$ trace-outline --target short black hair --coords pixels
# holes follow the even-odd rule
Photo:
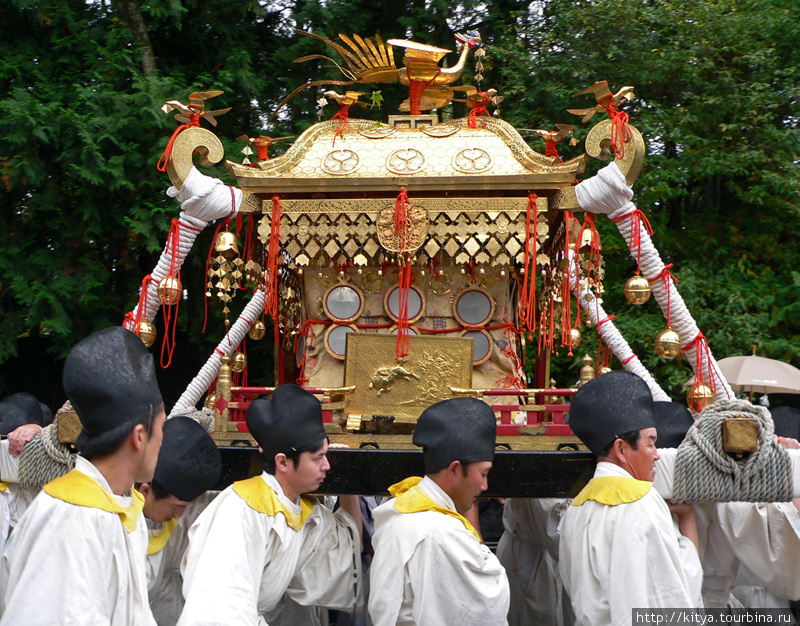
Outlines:
[[[609,455],[616,439],[620,439],[626,442],[634,449],[638,449],[638,443],[640,439],[640,430],[629,431],[619,435],[598,454],[601,458]]]
[[[323,445],[329,439],[326,437],[318,443],[309,445],[296,449],[284,453],[287,459],[291,460],[295,468],[299,465],[300,456],[305,452],[315,453],[322,449]],[[274,475],[275,473],[275,460],[274,455],[271,459],[267,454],[262,454],[262,469],[269,474]]]
[[[150,487],[154,497],[157,501],[168,497],[175,494],[169,493],[165,487],[154,478],[150,482]]]
[[[152,433],[152,429],[156,416],[163,411],[163,403],[156,407],[153,407],[135,419],[128,421],[114,429],[92,438],[78,445],[79,451],[83,457],[89,460],[106,456],[111,454],[118,450],[137,425],[144,425],[149,439]]]

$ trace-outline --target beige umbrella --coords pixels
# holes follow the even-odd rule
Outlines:
[[[732,388],[751,393],[800,393],[800,369],[784,362],[754,355],[723,358],[718,361],[719,368]]]

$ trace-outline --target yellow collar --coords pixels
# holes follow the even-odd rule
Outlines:
[[[162,528],[153,534],[149,534],[148,541],[148,548],[147,552],[148,556],[158,553],[163,549],[177,525],[179,521],[174,518],[163,523]]]
[[[423,478],[418,476],[411,476],[389,487],[389,492],[396,498],[394,508],[401,513],[413,513],[427,511],[432,511],[451,516],[462,522],[466,529],[470,531],[480,543],[481,538],[475,529],[467,519],[455,511],[443,506],[438,505],[417,485]]]
[[[280,512],[285,518],[288,526],[295,531],[299,531],[311,513],[315,502],[310,497],[301,496],[301,512],[299,516],[293,512],[281,502],[273,489],[268,485],[260,475],[246,480],[238,481],[233,484],[233,490],[253,509],[268,516],[274,517]]]
[[[652,487],[652,482],[638,480],[632,477],[618,476],[593,477],[572,502],[572,506],[580,506],[588,500],[593,500],[601,504],[612,506],[634,502],[646,495]]]
[[[47,493],[53,497],[74,505],[99,509],[108,512],[118,514],[125,528],[129,532],[135,530],[144,505],[144,496],[132,488],[132,504],[129,508],[121,506],[113,495],[100,486],[95,480],[75,469],[74,469],[68,473],[46,484],[43,489]]]

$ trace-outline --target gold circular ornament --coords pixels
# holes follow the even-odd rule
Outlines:
[[[182,292],[182,286],[180,281],[173,276],[167,276],[159,282],[157,289],[158,297],[161,303],[165,305],[173,305],[179,302]]]
[[[388,334],[397,335],[399,329],[397,323],[388,329]],[[413,336],[417,336],[420,334],[414,326],[409,326],[408,329],[409,335]]]
[[[595,327],[595,325],[594,321],[588,318],[584,319],[584,324],[587,329],[591,329]]]
[[[680,339],[677,333],[669,327],[657,334],[654,341],[655,349],[658,355],[664,358],[671,359],[676,357],[680,352]]]
[[[581,343],[582,339],[582,335],[581,331],[577,328],[572,328],[570,331],[570,346],[573,348],[577,348]]]
[[[157,332],[155,326],[149,320],[143,319],[135,326],[134,331],[139,337],[146,347],[149,347],[153,345],[157,336]]]
[[[713,394],[709,387],[705,385],[699,385],[695,388],[694,384],[688,391],[686,397],[689,408],[695,412],[701,411],[713,401]]]
[[[624,290],[624,293],[627,300],[634,305],[639,305],[643,304],[649,300],[651,293],[649,282],[642,275],[636,275],[627,280]]]
[[[362,275],[361,284],[361,288],[364,294],[373,294],[377,293],[382,289],[383,283],[383,277],[378,271],[369,271]]]
[[[260,320],[256,320],[256,321],[253,325],[248,332],[249,337],[254,340],[262,340],[266,333],[266,328],[264,323]]]
[[[244,371],[247,365],[247,358],[245,354],[240,351],[236,351],[231,358],[231,369],[235,372],[240,372]]]
[[[217,398],[215,394],[208,394],[204,401],[204,407],[214,411],[216,403]]]
[[[603,375],[613,370],[609,367],[605,366],[601,366],[597,371],[596,375]]]
[[[484,324],[492,318],[495,310],[495,301],[485,290],[477,287],[472,287],[461,292],[456,299],[453,305],[453,314],[457,321],[463,326],[479,326]]]
[[[449,275],[441,270],[436,274],[431,274],[428,280],[428,285],[431,292],[437,295],[445,295],[452,290],[452,281]]]

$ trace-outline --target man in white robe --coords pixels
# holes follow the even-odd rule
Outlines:
[[[418,419],[413,438],[414,445],[422,446],[426,476],[408,478],[388,489],[395,498],[374,509],[375,533],[373,538],[374,556],[370,570],[369,614],[375,626],[454,624],[460,626],[505,624],[509,603],[509,588],[505,572],[497,559],[483,543],[473,524],[464,516],[471,514],[476,520],[476,498],[487,489],[487,477],[494,456],[496,425],[494,413],[487,404],[474,398],[456,398],[437,403],[426,409]]]
[[[574,622],[574,615],[559,572],[559,540],[558,527],[570,500],[562,498],[508,498],[506,502],[503,515],[504,531],[497,548],[497,555],[508,576],[510,588],[510,607],[508,617],[509,626],[526,626],[530,624],[548,624],[554,626],[571,626]]]
[[[266,625],[264,614],[276,607],[286,593],[294,602],[306,606],[321,606],[352,612],[356,607],[360,586],[360,508],[357,496],[340,496],[340,509],[333,513],[315,499],[301,495],[318,489],[330,467],[326,455],[328,443],[322,422],[321,405],[312,394],[294,385],[281,385],[266,399],[256,399],[247,411],[247,427],[264,452],[264,473],[253,478],[237,482],[223,491],[198,518],[189,530],[189,546],[182,565],[185,605],[178,624],[188,626],[215,624]]]
[[[145,569],[147,530],[142,514],[143,498],[133,487],[134,483],[150,481],[157,461],[165,416],[151,355],[136,335],[120,327],[111,327],[92,335],[73,347],[65,363],[63,379],[65,391],[84,426],[77,443],[80,453],[74,470],[47,484],[35,499],[10,538],[4,558],[9,569],[1,624],[110,624],[115,626],[154,625],[148,602]]]
[[[180,565],[188,544],[188,529],[217,493],[206,493],[219,482],[221,471],[221,458],[219,450],[212,438],[196,420],[187,416],[179,415],[168,419],[164,427],[163,441],[153,480],[141,485],[139,489],[145,498],[143,510],[148,526],[147,571],[148,591],[151,609],[158,626],[175,626],[183,608],[182,582]]]
[[[628,626],[632,621],[633,609],[664,608],[696,609],[701,606],[702,571],[697,551],[697,531],[691,504],[671,508],[677,516],[681,535],[676,532],[669,507],[652,487],[656,461],[659,457],[656,447],[655,409],[651,393],[643,380],[631,372],[613,371],[584,384],[575,395],[571,404],[569,422],[573,431],[597,457],[598,462],[594,476],[568,507],[562,526],[560,545],[560,571],[578,623],[587,626],[598,624]]]

